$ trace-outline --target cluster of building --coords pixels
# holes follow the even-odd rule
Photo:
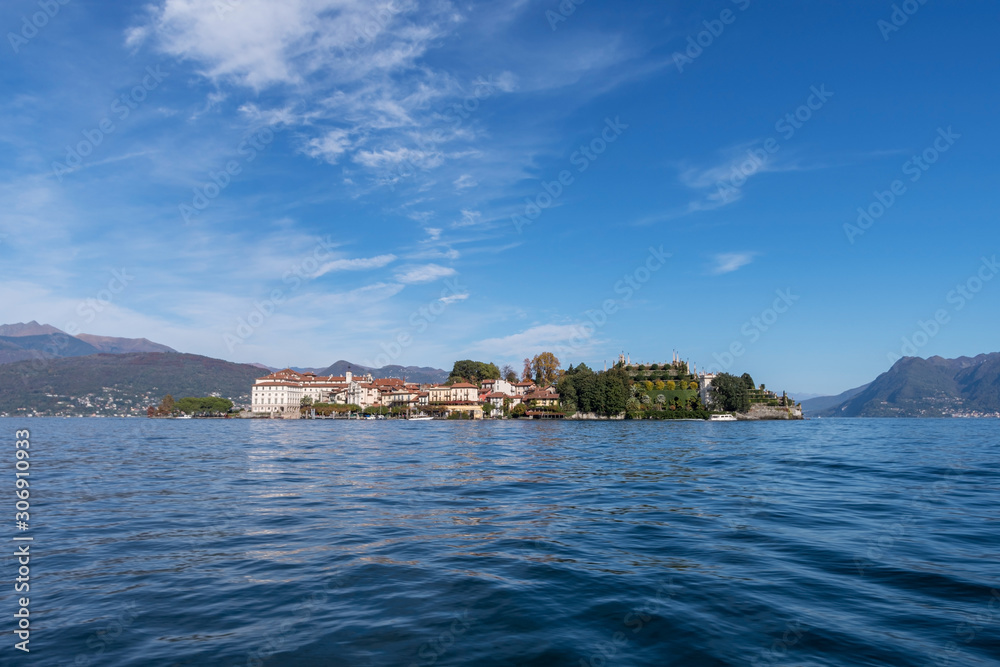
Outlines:
[[[305,397],[312,403],[355,405],[364,410],[371,407],[402,408],[447,414],[464,411],[474,418],[482,418],[485,405],[492,409],[511,408],[522,403],[535,407],[558,407],[559,396],[552,387],[540,389],[532,382],[525,381],[513,383],[502,380],[485,380],[479,387],[469,383],[458,383],[450,385],[424,385],[406,382],[397,378],[374,378],[370,375],[355,375],[349,371],[343,376],[319,376],[310,372],[300,373],[289,368],[257,379],[251,391],[251,410],[253,414],[298,419]]]

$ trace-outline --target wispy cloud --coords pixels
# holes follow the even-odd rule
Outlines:
[[[482,212],[467,209],[463,209],[461,212],[462,218],[454,223],[452,226],[457,228],[471,226],[479,224],[482,218]]]
[[[713,275],[721,275],[734,272],[745,266],[751,264],[757,253],[751,252],[745,252],[743,253],[726,253],[716,254],[712,259],[712,266],[709,272]]]
[[[454,275],[457,273],[455,269],[434,264],[427,264],[413,267],[396,274],[396,279],[400,282],[406,284],[416,284],[430,282],[446,277]]]
[[[395,261],[398,258],[392,254],[386,254],[368,258],[344,259],[334,260],[326,263],[316,272],[315,277],[318,277],[334,271],[354,271],[375,269],[383,267]]]
[[[570,349],[581,356],[590,352],[592,348],[592,338],[594,330],[592,326],[585,327],[578,324],[544,324],[532,327],[524,331],[506,336],[487,339],[476,344],[473,349],[488,352],[503,358],[511,359],[530,354],[536,354],[543,351],[554,351],[558,354]]]

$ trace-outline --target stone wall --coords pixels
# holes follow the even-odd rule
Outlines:
[[[799,420],[804,419],[803,413],[801,407],[797,406],[787,408],[785,407],[776,407],[759,404],[754,404],[748,413],[740,413],[736,414],[737,419],[742,420]]]

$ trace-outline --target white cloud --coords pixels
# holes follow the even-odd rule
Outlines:
[[[469,174],[463,174],[452,182],[456,190],[463,190],[476,187],[478,185],[478,181]]]
[[[756,255],[756,253],[750,252],[744,253],[726,253],[718,254],[713,257],[713,266],[710,271],[714,275],[720,275],[733,272],[751,263]]]
[[[406,287],[397,283],[390,283],[381,282],[368,285],[346,292],[328,294],[304,293],[289,305],[305,307],[314,312],[321,311],[329,315],[329,309],[342,306],[359,304],[370,305],[375,302],[389,299],[402,291]]]
[[[406,148],[399,148],[392,150],[366,151],[360,151],[355,155],[354,162],[373,169],[384,169],[402,166],[410,166],[422,169],[431,169],[441,165],[444,161],[444,155],[439,152],[431,152]]]
[[[469,298],[469,294],[465,293],[466,294],[456,294],[443,297],[440,298],[439,301],[447,305],[456,302],[465,300]]]
[[[434,264],[427,264],[410,268],[397,274],[395,279],[405,284],[414,284],[430,282],[446,277],[454,275],[457,273],[454,269]]]
[[[342,154],[346,152],[351,146],[348,132],[341,130],[332,130],[327,132],[324,136],[310,139],[307,143],[304,152],[311,157],[322,159],[330,164],[336,164]]]
[[[443,230],[439,228],[425,228],[424,232],[425,231],[428,235],[428,241],[436,241],[440,239]]]
[[[347,271],[368,270],[383,267],[395,261],[397,257],[391,254],[387,254],[369,258],[341,259],[331,261],[326,263],[315,273],[314,277],[318,277],[334,271]]]
[[[453,227],[457,228],[471,226],[478,224],[482,218],[482,213],[479,211],[464,209],[461,211],[462,219],[453,223]]]
[[[590,351],[594,330],[592,326],[584,326],[580,324],[567,324],[563,325],[547,324],[536,326],[519,333],[497,338],[485,339],[473,347],[477,350],[489,351],[492,355],[505,358],[516,358],[533,355],[543,351],[552,351],[559,355],[577,354],[582,356]]]

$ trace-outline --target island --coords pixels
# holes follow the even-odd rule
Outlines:
[[[402,418],[575,420],[803,420],[803,407],[785,394],[780,396],[761,385],[757,386],[749,375],[699,373],[675,353],[669,363],[633,363],[623,354],[611,368],[595,371],[584,364],[563,368],[553,353],[545,352],[525,361],[520,375],[512,367],[471,360],[456,361],[447,381],[441,384],[408,382],[405,377],[374,377],[370,374],[356,374],[349,370],[339,376],[302,372],[287,368],[257,378],[252,386],[250,409],[239,413],[241,417],[276,419],[355,419]]]

